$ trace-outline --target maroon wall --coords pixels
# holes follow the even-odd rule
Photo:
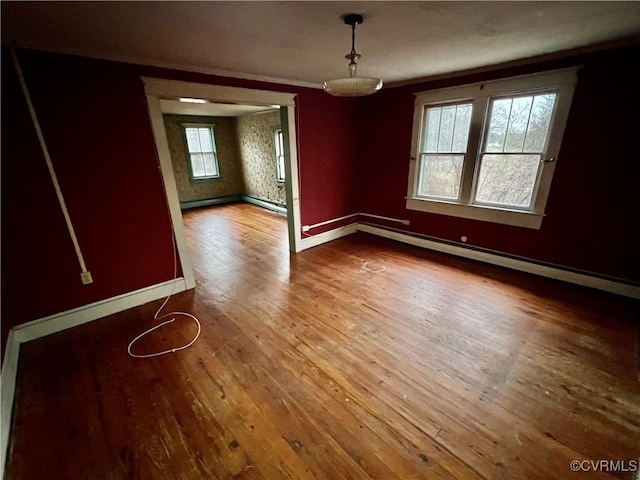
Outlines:
[[[298,148],[301,190],[301,216],[304,224],[354,213],[352,150],[354,104],[352,100],[329,97],[320,90],[168,70],[26,50],[18,52],[29,88],[87,265],[95,283],[85,286],[80,283],[80,270],[8,52],[3,49],[2,67],[2,346],[12,326],[169,280],[173,274],[172,245],[169,217],[140,75],[145,76],[297,93]]]
[[[360,211],[412,220],[406,230],[454,242],[466,234],[471,245],[635,282],[640,280],[640,263],[633,231],[638,217],[636,187],[640,167],[635,140],[640,129],[638,117],[640,77],[637,68],[640,46],[559,61],[384,90],[373,96],[355,100],[330,97],[319,90],[24,50],[19,51],[25,74],[94,284],[82,286],[77,262],[8,53],[2,54],[2,346],[12,326],[165,281],[172,277],[172,254],[169,219],[140,76],[144,76],[297,93],[297,125],[302,224],[310,224]],[[534,230],[405,210],[412,124],[413,92],[572,65],[585,64],[581,71],[542,228]]]
[[[636,143],[640,129],[640,71],[637,67],[640,57],[640,46],[526,66],[384,90],[378,94],[358,100],[360,150],[359,157],[361,211],[408,220],[412,223],[403,230],[459,243],[461,235],[467,236],[469,245],[496,251],[633,282],[640,282],[640,259],[637,240],[632,233],[638,221],[638,198],[636,190],[640,173],[640,157]],[[405,206],[410,155],[414,93],[439,88],[568,66],[582,65],[549,198],[541,230],[536,230],[407,210]]]

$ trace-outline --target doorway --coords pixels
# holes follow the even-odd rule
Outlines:
[[[191,259],[187,247],[185,232],[168,141],[163,118],[162,100],[177,100],[181,98],[210,103],[279,107],[283,137],[283,147],[285,174],[285,187],[289,250],[294,253],[301,250],[301,231],[295,113],[295,94],[167,80],[152,78],[143,78],[144,87],[156,146],[179,258],[187,289],[195,287],[195,281]]]

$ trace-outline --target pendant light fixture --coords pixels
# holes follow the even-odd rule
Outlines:
[[[323,84],[323,89],[328,93],[335,96],[363,96],[372,94],[381,89],[383,85],[382,79],[371,77],[361,77],[357,76],[357,60],[362,56],[355,51],[355,32],[356,24],[363,24],[363,16],[358,14],[349,14],[344,16],[344,24],[352,26],[352,45],[351,52],[344,57],[350,61],[348,66],[349,72],[349,77],[340,78],[326,81]]]

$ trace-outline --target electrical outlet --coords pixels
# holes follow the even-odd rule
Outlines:
[[[93,281],[91,274],[88,270],[87,272],[81,272],[81,280],[84,285],[91,284]]]
[[[404,225],[410,225],[410,221],[408,220],[403,220],[400,222]]]

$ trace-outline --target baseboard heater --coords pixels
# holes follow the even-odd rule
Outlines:
[[[287,212],[286,205],[277,203],[271,200],[264,199],[257,197],[242,195],[241,200],[279,213],[286,215]]]
[[[471,245],[460,243],[392,227],[361,221],[358,225],[358,231],[364,232],[419,247],[464,258],[567,282],[637,299],[640,299],[640,284],[620,278],[528,258]]]
[[[229,196],[189,201],[184,202],[180,202],[180,206],[181,210],[221,204],[237,202],[242,200],[242,195],[229,195]]]
[[[357,224],[357,217],[368,217],[391,222],[395,222],[400,223],[404,225],[408,225],[410,224],[409,220],[398,219],[379,215],[364,213],[360,212],[328,220],[310,225],[306,225],[302,227],[302,232],[307,232],[312,229],[345,220],[355,218]]]
[[[210,206],[215,205],[231,203],[243,201],[249,203],[281,213],[286,214],[286,206],[267,199],[238,194],[239,195],[231,195],[220,197],[181,202],[180,205],[181,210]]]

